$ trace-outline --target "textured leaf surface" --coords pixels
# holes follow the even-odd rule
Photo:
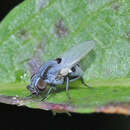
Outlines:
[[[5,103],[23,105],[30,107],[37,108],[60,111],[70,111],[83,113],[90,112],[109,112],[129,114],[130,88],[130,30],[128,12],[129,5],[128,4],[129,0],[119,1],[121,0],[86,0],[82,1],[68,0],[26,0],[12,11],[8,15],[0,24],[0,96],[1,94],[0,101]],[[93,87],[92,89],[85,88],[78,80],[70,85],[70,90],[71,100],[68,99],[65,92],[65,86],[59,86],[55,93],[51,94],[45,102],[40,101],[41,97],[26,98],[30,94],[26,89],[26,87],[29,83],[30,74],[29,63],[33,64],[34,61],[40,57],[43,63],[49,60],[57,57],[70,48],[88,40],[96,40],[96,46],[81,63],[85,73],[84,78],[89,85]],[[35,71],[35,67],[33,66]]]

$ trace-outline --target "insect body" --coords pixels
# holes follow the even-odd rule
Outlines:
[[[27,86],[27,89],[33,94],[39,95],[41,93],[45,90],[47,85],[50,85],[50,88],[47,93],[44,99],[50,94],[53,89],[57,89],[56,88],[57,85],[66,84],[66,90],[68,94],[69,82],[70,82],[74,81],[78,79],[81,79],[82,83],[87,86],[84,81],[83,78],[83,72],[79,65],[78,64],[79,61],[92,50],[95,46],[95,42],[93,41],[87,41],[87,42],[80,44],[74,47],[68,51],[64,53],[61,57],[54,60],[49,61],[42,65],[38,71],[31,77],[31,84]]]

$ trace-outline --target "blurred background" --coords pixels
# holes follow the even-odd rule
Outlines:
[[[0,130],[6,130],[6,129],[10,130],[14,130],[37,129],[35,130],[47,129],[51,130],[54,129],[73,130],[79,130],[83,129],[90,130],[130,130],[130,118],[129,116],[109,114],[101,114],[103,113],[95,114],[79,114],[71,113],[71,117],[66,114],[57,114],[54,117],[51,111],[47,111],[35,109],[30,109],[26,107],[20,107],[3,104],[0,104]],[[10,11],[12,9],[24,0],[6,0],[2,1],[2,0],[0,2],[0,21],[4,20],[3,19]]]

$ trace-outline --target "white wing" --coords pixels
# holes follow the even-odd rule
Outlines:
[[[92,50],[95,46],[95,41],[91,40],[93,41],[87,41],[76,46],[75,46],[69,50],[67,51],[62,55],[61,56],[62,59],[61,64],[62,68],[70,68],[75,64],[78,62]]]

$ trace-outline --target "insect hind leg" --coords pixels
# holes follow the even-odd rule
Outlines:
[[[89,88],[93,88],[90,86],[86,83],[85,82],[83,78],[84,77],[80,77],[81,83],[87,87]]]

